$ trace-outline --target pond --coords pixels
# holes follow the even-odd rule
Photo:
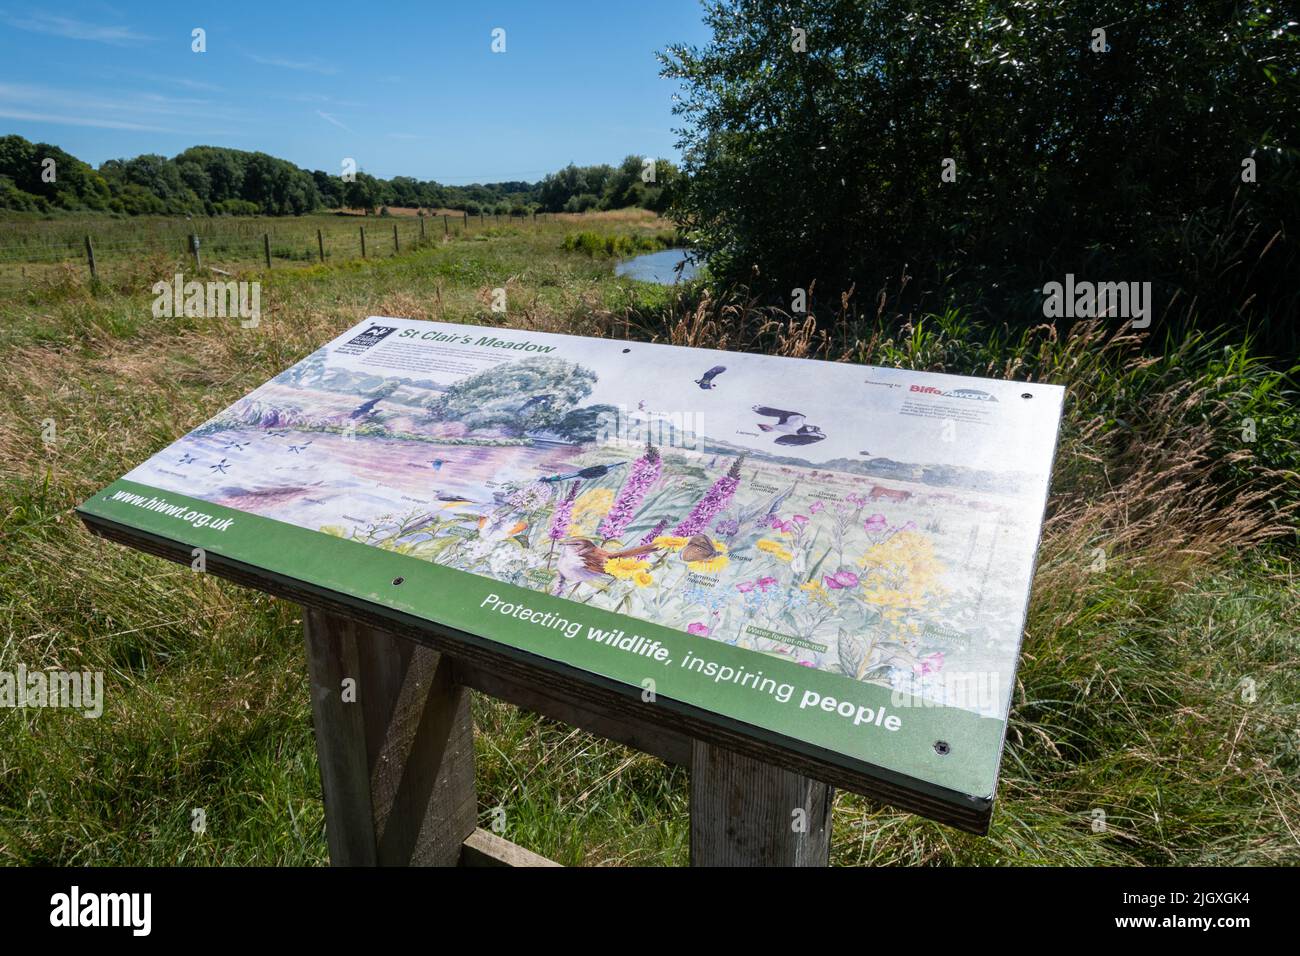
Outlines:
[[[641,255],[618,263],[615,269],[615,275],[665,285],[675,285],[679,280],[687,280],[695,277],[700,265],[692,256],[689,249],[674,248]],[[684,262],[680,275],[676,267]]]

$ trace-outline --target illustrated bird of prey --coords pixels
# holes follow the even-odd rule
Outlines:
[[[719,375],[726,371],[726,367],[718,365],[708,369],[699,379],[693,381],[703,390],[709,390],[717,387],[714,379]]]
[[[369,400],[362,404],[349,415],[350,419],[357,419],[369,414],[373,411],[376,405],[382,400],[383,395]]]
[[[462,495],[457,495],[445,493],[439,493],[436,497],[444,509],[446,509],[473,504],[472,500],[467,498]]]
[[[823,440],[827,437],[818,426],[806,424],[806,416],[798,412],[787,411],[764,406],[753,406],[752,410],[758,415],[777,419],[777,423],[758,423],[757,427],[764,432],[778,432],[783,433],[775,439],[776,444],[787,445],[807,445]]]
[[[438,472],[445,463],[445,459],[435,459],[428,462],[431,467]]]
[[[591,584],[612,580],[613,576],[605,571],[605,564],[612,559],[637,557],[657,551],[658,547],[652,544],[639,546],[619,551],[608,551],[591,541],[581,538],[567,538],[560,541],[561,549],[557,562],[557,568],[563,581],[577,585],[584,582]]]
[[[585,480],[593,480],[604,476],[614,469],[626,465],[628,462],[619,462],[607,465],[591,466],[577,471],[541,478],[540,481],[554,483],[577,478]]]

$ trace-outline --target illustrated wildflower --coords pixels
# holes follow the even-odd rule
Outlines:
[[[582,483],[580,479],[572,483],[567,493],[557,502],[548,536],[552,542],[566,538],[571,521],[572,514],[579,487]]]
[[[790,561],[793,557],[793,553],[788,550],[779,542],[769,539],[761,539],[756,542],[756,547],[760,550],[773,556],[783,561]]]
[[[858,563],[864,570],[859,580],[864,600],[875,608],[887,623],[899,626],[908,614],[923,608],[931,596],[944,591],[939,579],[944,569],[934,552],[933,543],[925,534],[905,529],[868,548]]]
[[[687,544],[688,538],[675,535],[667,536],[660,535],[652,539],[652,543],[658,547],[669,550],[678,551]]]
[[[626,580],[634,578],[638,572],[644,572],[648,566],[647,562],[633,558],[611,558],[605,562],[604,568],[605,572],[620,580]]]
[[[585,537],[590,535],[595,525],[612,507],[614,496],[613,491],[607,488],[595,488],[582,493],[574,503],[571,522],[568,531],[568,536]]]
[[[876,513],[870,516],[864,523],[864,528],[870,535],[884,531],[888,527],[888,522],[883,514]]]
[[[647,587],[653,583],[653,576],[648,572],[643,570],[633,573],[633,582],[639,587]]]
[[[687,566],[694,571],[706,573],[715,573],[727,567],[730,561],[726,553],[728,547],[720,542],[715,542],[715,548],[720,552],[707,559],[687,562]]]
[[[599,533],[606,540],[620,538],[633,518],[642,501],[650,489],[658,480],[662,471],[662,460],[654,445],[647,444],[646,453],[635,461],[612,506],[600,524]]]
[[[739,533],[739,521],[735,519],[720,519],[714,526],[714,530],[719,536],[726,537],[732,537]]]
[[[674,535],[688,537],[703,532],[720,512],[727,507],[735,493],[740,481],[741,467],[744,459],[741,455],[734,462],[726,475],[718,479],[695,505],[690,513],[673,531]]]
[[[645,545],[653,542],[662,535],[668,524],[668,519],[662,519],[641,539],[640,544]]]
[[[844,589],[857,587],[860,582],[859,576],[851,571],[843,570],[825,576],[825,580],[826,586],[832,589]]]
[[[700,636],[707,636],[711,630],[707,625],[699,622],[692,622],[687,627],[687,632],[693,635]]]
[[[832,602],[828,593],[824,585],[818,581],[811,581],[799,586],[800,590],[807,593],[810,597],[825,605],[830,606]]]

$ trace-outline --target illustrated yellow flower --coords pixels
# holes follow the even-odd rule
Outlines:
[[[757,548],[783,561],[789,561],[793,559],[793,554],[783,547],[781,543],[768,539],[761,539],[756,544]]]
[[[934,596],[944,591],[938,579],[945,569],[935,555],[931,539],[917,532],[908,531],[899,533],[884,541],[869,548],[858,563],[864,570],[861,585],[865,601],[879,608],[883,618],[892,623],[899,623],[907,613],[920,609]]]
[[[827,590],[823,584],[819,581],[811,581],[799,586],[799,589],[809,593],[812,598],[822,603],[829,605],[833,603]]]
[[[632,578],[639,572],[644,572],[647,567],[647,562],[638,560],[634,558],[611,558],[605,562],[604,568],[605,572],[620,580],[626,580]]]
[[[652,542],[655,546],[674,551],[680,551],[683,546],[687,543],[688,539],[684,537],[674,536],[658,536]]]
[[[580,494],[574,503],[571,517],[567,532],[570,536],[579,537],[590,536],[601,518],[608,513],[614,502],[614,490],[606,488],[596,488]]]
[[[638,587],[645,587],[653,584],[653,576],[648,572],[643,570],[633,573],[633,580]]]

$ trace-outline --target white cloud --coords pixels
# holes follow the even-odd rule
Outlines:
[[[126,26],[104,26],[42,12],[35,12],[27,16],[16,17],[7,13],[0,14],[8,25],[17,29],[72,39],[99,42],[115,45],[129,45],[154,41],[154,37],[138,33]]]
[[[354,132],[353,131],[333,115],[324,111],[316,110],[317,115],[324,119],[328,122],[350,133]]]
[[[246,54],[249,59],[259,64],[300,71],[331,75],[338,72],[337,68],[317,61],[302,61],[286,59],[278,57],[266,57],[254,54]]]

